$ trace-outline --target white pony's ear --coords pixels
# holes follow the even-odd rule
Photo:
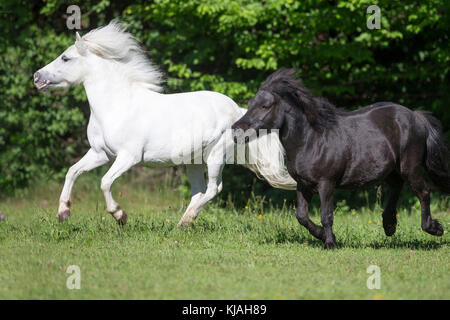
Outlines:
[[[76,37],[75,46],[80,54],[83,55],[86,53],[87,49],[87,47],[82,38],[79,34],[80,33],[76,32]]]

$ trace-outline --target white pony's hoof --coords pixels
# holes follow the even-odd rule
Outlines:
[[[115,218],[119,225],[125,225],[127,221],[127,215],[124,210],[119,209],[114,213],[112,214],[114,218]]]
[[[178,223],[177,225],[180,229],[184,229],[189,227],[193,225],[193,220],[188,218],[187,219],[185,218],[186,219],[181,219]]]
[[[58,213],[59,221],[60,223],[63,222],[69,218],[70,214],[70,210],[68,209]]]
[[[6,216],[4,214],[0,213],[0,222],[6,218]]]

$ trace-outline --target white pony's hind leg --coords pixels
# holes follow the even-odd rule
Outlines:
[[[208,182],[207,187],[205,192],[194,196],[193,197],[189,206],[185,213],[179,222],[177,226],[186,226],[191,224],[197,217],[199,212],[207,202],[214,198],[222,189],[222,174],[223,164],[208,164]],[[203,172],[202,175],[203,178]]]
[[[139,162],[136,157],[129,154],[122,154],[124,153],[118,155],[115,161],[103,178],[102,177],[101,188],[105,197],[107,207],[107,211],[113,215],[113,216],[119,224],[124,225],[127,220],[127,214],[122,210],[118,204],[113,198],[111,192],[111,187],[114,181],[127,171],[133,166]]]
[[[190,218],[191,212],[196,210],[197,204],[204,195],[206,190],[205,175],[205,166],[198,164],[191,165],[186,165],[186,173],[188,177],[191,187],[191,200],[183,216],[177,225],[184,226],[191,223],[192,221]]]
[[[207,189],[203,197],[199,201],[196,214],[193,219],[195,219],[199,212],[207,202],[213,199],[222,189],[222,172],[224,165],[222,164],[208,164],[208,180]]]

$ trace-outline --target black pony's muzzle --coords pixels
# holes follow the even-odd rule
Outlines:
[[[243,122],[237,121],[236,123],[232,125],[232,134],[234,142],[237,143],[241,140],[244,135],[244,133],[249,127],[249,125]]]
[[[243,143],[247,143],[252,140],[257,138],[258,136],[258,131],[252,128],[248,123],[242,122],[241,123],[237,122],[232,127],[233,132],[232,133],[233,138],[234,142],[239,144]]]

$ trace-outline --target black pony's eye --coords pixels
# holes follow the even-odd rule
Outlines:
[[[60,58],[65,62],[66,62],[70,60],[69,58],[64,55]]]

